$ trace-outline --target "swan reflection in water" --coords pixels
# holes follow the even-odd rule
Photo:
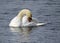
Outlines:
[[[32,30],[33,29],[37,27],[35,26],[29,26],[27,27],[10,27],[11,32],[16,32],[14,33],[18,32],[17,33],[26,35],[30,33]]]
[[[11,31],[13,35],[11,39],[13,39],[17,41],[18,39],[20,43],[21,42],[30,42],[31,37],[30,39],[31,36],[30,35],[32,31],[33,28],[34,30],[34,27],[10,27],[10,31]]]
[[[10,39],[19,40],[19,42],[30,42],[31,40],[31,35],[34,31],[36,29],[39,27],[42,27],[40,26],[31,26],[27,27],[10,27],[10,29],[14,36]],[[43,26],[44,26],[44,25],[43,24]]]
[[[13,35],[13,38],[10,39],[19,40],[19,42],[24,42],[22,43],[27,42],[31,42],[31,33],[35,32],[32,30],[34,30],[39,27],[43,26],[45,25],[40,25],[42,26],[33,26],[21,27],[10,27],[10,29],[14,36]],[[15,39],[14,37],[15,36]],[[17,38],[16,39],[16,37],[17,37]]]

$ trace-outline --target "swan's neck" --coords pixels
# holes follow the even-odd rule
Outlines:
[[[23,16],[22,21],[22,25],[24,25],[30,22],[28,20],[27,17],[27,16]]]
[[[31,10],[25,9],[21,10],[18,14],[18,19],[19,17],[21,21],[23,17],[25,14],[26,16],[31,18],[32,16],[31,12],[29,11]]]

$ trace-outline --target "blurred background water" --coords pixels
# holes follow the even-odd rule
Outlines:
[[[60,0],[0,0],[0,43],[60,43]],[[21,28],[13,28],[13,29],[8,26],[11,19],[17,15],[20,10],[24,9],[25,8],[30,9],[32,13],[33,17],[37,18],[40,22],[47,22],[49,23],[43,26],[32,28],[32,30],[30,31],[25,30],[25,32],[22,32]],[[25,29],[31,28],[29,27]],[[12,31],[13,30],[15,31]]]

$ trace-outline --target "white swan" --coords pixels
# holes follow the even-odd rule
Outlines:
[[[33,18],[31,13],[30,10],[26,9],[22,9],[24,10],[21,10],[17,16],[12,19],[9,25],[10,26],[14,27],[27,26],[34,26],[43,25],[45,23],[39,23],[34,19],[36,18]]]

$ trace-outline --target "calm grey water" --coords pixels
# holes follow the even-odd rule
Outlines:
[[[60,0],[0,0],[0,43],[60,43]],[[26,28],[22,28],[27,30],[24,30],[24,33],[23,30],[20,28],[11,28],[8,26],[11,19],[17,15],[20,10],[25,9],[23,8],[27,8],[31,10],[33,17],[37,18],[40,22],[47,22],[49,23],[43,26],[31,28],[30,27]],[[28,28],[33,29],[30,31],[28,31]]]

